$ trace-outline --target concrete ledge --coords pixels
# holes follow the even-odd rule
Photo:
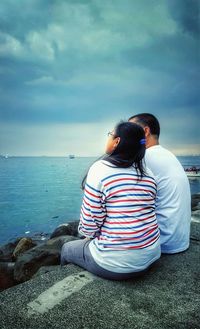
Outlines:
[[[190,248],[185,252],[174,255],[163,255],[156,267],[152,268],[146,275],[138,279],[121,282],[108,281],[94,276],[94,278],[83,284],[80,290],[68,286],[67,290],[71,289],[71,293],[59,302],[52,308],[43,314],[37,313],[31,315],[28,311],[30,303],[36,301],[41,294],[45,292],[53,286],[54,288],[53,292],[56,296],[58,287],[54,285],[67,277],[72,277],[78,273],[82,273],[83,269],[73,265],[67,265],[61,269],[60,266],[53,266],[41,269],[34,278],[29,281],[6,290],[0,293],[0,317],[1,329],[26,329],[24,328],[37,329],[51,328],[58,329],[94,329],[147,329],[151,328],[156,329],[199,329],[200,317],[199,308],[200,310],[200,285],[199,281],[200,273],[200,244],[199,239],[200,227],[200,223],[192,223],[191,238],[192,236]],[[64,291],[67,287],[61,282],[60,285]]]

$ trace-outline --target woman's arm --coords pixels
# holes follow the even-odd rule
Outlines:
[[[102,185],[96,176],[94,170],[89,171],[85,187],[83,201],[81,209],[79,228],[79,232],[86,237],[90,238],[94,238],[100,234],[100,230],[106,216],[105,199],[102,189]]]

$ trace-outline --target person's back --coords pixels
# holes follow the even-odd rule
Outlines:
[[[95,162],[90,168],[82,183],[84,194],[80,217],[79,232],[87,239],[69,242],[63,245],[61,252],[61,265],[70,262],[77,264],[95,274],[108,279],[119,280],[123,280],[130,279],[143,274],[159,259],[161,254],[160,243],[160,234],[155,213],[155,205],[157,188],[153,175],[146,170],[143,161],[145,153],[145,138],[143,129],[136,124],[128,122],[121,122],[116,125],[113,131],[108,133],[108,138],[105,149],[105,154],[100,160]]]
[[[145,174],[141,179],[134,167],[124,168],[119,168],[104,160],[100,160],[93,164],[89,171],[86,185],[81,214],[81,221],[79,227],[79,232],[83,234],[88,234],[88,226],[91,233],[94,226],[91,221],[91,214],[99,224],[102,220],[102,216],[104,216],[100,231],[90,244],[90,252],[97,263],[105,269],[116,272],[115,270],[122,272],[142,270],[148,266],[160,257],[160,245],[159,236],[160,236],[155,213],[155,201],[157,188],[153,177]],[[99,201],[103,196],[103,203]]]
[[[190,225],[191,219],[191,199],[189,182],[183,168],[178,160],[171,152],[159,145],[160,126],[158,120],[152,114],[146,113],[142,113],[133,116],[128,120],[142,126],[145,132],[146,142],[146,153],[145,158],[147,167],[152,171],[156,180],[157,188],[156,213],[161,235],[161,249],[162,253],[177,253],[186,250],[189,246]]]
[[[190,225],[191,217],[191,201],[189,181],[183,168],[176,157],[171,152],[159,145],[158,145],[147,148],[145,159],[147,166],[153,173],[157,183],[156,214],[161,234],[161,251],[164,253],[177,253],[186,250],[189,246]]]

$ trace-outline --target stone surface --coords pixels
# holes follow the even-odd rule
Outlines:
[[[34,274],[32,278],[36,278],[35,277],[43,275],[49,272],[51,272],[55,271],[56,266],[57,267],[61,269],[61,266],[59,265],[51,265],[49,266],[43,266]]]
[[[10,262],[0,262],[0,291],[6,289],[15,285],[16,283],[14,279],[14,263]]]
[[[15,248],[13,252],[13,259],[15,259],[20,255],[24,253],[26,251],[36,246],[36,242],[35,244],[31,238],[22,238],[19,242]]]
[[[29,316],[27,310],[30,302],[37,300],[38,296],[65,278],[84,270],[76,266],[69,264],[63,267],[48,265],[59,264],[60,249],[64,243],[77,238],[70,236],[63,236],[51,239],[42,244],[27,251],[17,259],[15,270],[16,278],[19,278],[18,282],[28,281],[3,291],[0,294],[0,329],[41,329],[45,328],[54,329],[127,329],[199,329],[200,317],[200,285],[199,281],[200,273],[200,230],[199,215],[196,215],[196,221],[191,224],[191,240],[190,248],[185,252],[173,255],[163,255],[157,265],[141,278],[120,282],[105,280],[97,277],[78,292],[72,292],[70,296],[64,299],[43,315],[39,314]],[[3,283],[9,285],[9,276],[11,285],[15,284],[13,264],[0,263],[0,281],[8,279]],[[5,260],[9,258],[11,254],[9,250],[14,250],[14,245],[0,247],[0,256]],[[200,193],[194,199],[193,214],[198,212]]]
[[[71,221],[71,222],[64,224],[59,225],[54,231],[51,235],[50,238],[59,237],[57,236],[67,235],[78,236],[78,229],[79,221]]]
[[[191,207],[192,211],[196,210],[200,210],[200,193],[196,193],[198,194],[193,194],[192,196],[191,203]]]
[[[53,329],[144,329],[199,329],[200,317],[199,308],[200,310],[200,284],[199,280],[200,274],[200,264],[199,260],[200,246],[200,242],[197,238],[200,232],[200,223],[192,223],[191,233],[196,236],[196,240],[191,240],[190,248],[185,252],[172,255],[163,255],[157,265],[142,277],[132,280],[118,282],[106,280],[96,277],[78,292],[72,292],[70,296],[63,299],[47,312],[43,314],[38,314],[28,315],[28,306],[32,302],[37,301],[40,295],[44,293],[48,293],[48,290],[64,279],[78,273],[83,271],[80,267],[69,264],[61,268],[55,265],[52,271],[43,272],[39,275],[24,283],[3,291],[0,295],[0,302],[1,308],[0,317],[1,329],[42,329],[46,328]],[[53,294],[46,298],[54,298]],[[55,298],[58,298],[55,290]]]
[[[200,209],[198,210],[192,211],[192,217],[198,217],[199,219],[200,215]]]
[[[196,243],[200,243],[200,217],[198,222],[192,222],[191,225],[190,240],[195,242],[196,240]],[[200,259],[199,257],[199,261],[200,263]],[[200,258],[200,255],[199,256]]]
[[[43,244],[35,247],[26,252],[22,255],[17,258],[14,269],[14,278],[18,283],[26,281],[30,279],[38,270],[42,266],[55,265],[60,263],[60,253],[62,246],[65,242],[68,242],[76,239],[76,237],[68,236],[64,236],[60,237],[54,238],[47,241]]]
[[[8,243],[4,245],[0,246],[0,261],[3,262],[3,261],[8,262],[12,262],[12,258],[13,252],[15,248],[20,240],[20,238],[15,241],[10,243]]]

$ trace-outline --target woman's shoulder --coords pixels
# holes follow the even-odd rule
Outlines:
[[[88,172],[87,177],[86,183],[100,190],[102,189],[104,179],[109,175],[111,167],[110,169],[108,166],[107,167],[104,160],[97,160],[96,162],[92,164]]]
[[[146,176],[151,178],[154,179],[155,179],[153,172],[146,166],[145,169],[145,174]]]
[[[88,173],[88,174],[99,179],[103,179],[106,176],[112,174],[118,173],[130,174],[130,173],[140,177],[140,176],[137,170],[132,166],[127,168],[123,168],[117,167],[111,163],[105,160],[102,159],[95,161],[91,166]],[[145,173],[143,177],[143,179],[148,178],[152,180],[153,181],[155,181],[155,178],[152,172],[149,168],[145,167]]]
[[[91,166],[88,172],[88,175],[95,177],[98,177],[99,179],[103,176],[105,175],[106,171],[106,165],[104,160],[98,160],[94,162]]]
[[[145,169],[145,176],[144,174],[143,179],[147,179],[150,180],[155,184],[156,184],[156,180],[154,175],[151,170],[147,167]]]
[[[89,172],[96,173],[94,172],[98,172],[102,174],[107,172],[109,169],[110,168],[114,168],[116,167],[112,165],[112,164],[105,160],[100,159],[100,160],[95,161],[91,166],[89,170]]]
[[[95,169],[99,168],[103,167],[103,160],[99,159],[101,160],[97,160],[91,165],[89,170],[97,170]]]

